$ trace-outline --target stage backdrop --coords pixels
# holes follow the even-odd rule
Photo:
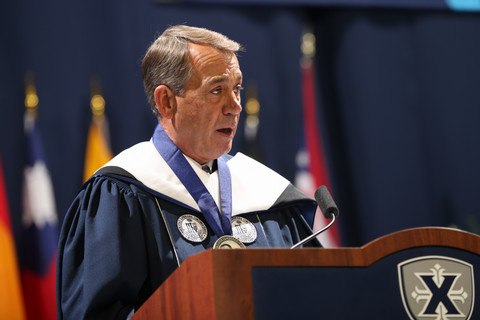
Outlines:
[[[317,115],[330,173],[332,192],[340,209],[342,245],[361,245],[377,237],[403,228],[431,225],[456,226],[479,233],[480,204],[476,197],[480,187],[480,91],[477,87],[480,82],[480,15],[450,9],[452,2],[439,2],[432,7],[416,6],[385,5],[385,1],[364,2],[358,7],[346,1],[337,6],[330,2],[272,2],[263,6],[250,1],[250,5],[199,3],[113,0],[68,2],[53,0],[46,3],[28,0],[2,2],[0,6],[0,149],[15,235],[20,242],[22,173],[26,155],[23,127],[25,73],[33,72],[39,99],[39,125],[44,143],[47,165],[51,174],[60,222],[82,182],[86,140],[91,117],[90,105],[90,81],[95,76],[100,79],[110,127],[111,148],[114,154],[135,143],[150,138],[155,122],[143,92],[140,67],[142,56],[155,36],[169,25],[181,23],[210,28],[226,34],[244,45],[246,50],[240,56],[247,95],[256,93],[260,106],[257,141],[262,162],[293,181],[296,170],[295,158],[303,132],[300,60],[301,36],[305,26],[311,26],[316,36]],[[242,120],[232,152],[247,151]]]

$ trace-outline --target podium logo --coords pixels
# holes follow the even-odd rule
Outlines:
[[[465,320],[470,319],[472,312],[475,299],[474,294],[474,277],[472,264],[453,258],[442,256],[424,256],[404,261],[398,265],[398,270],[400,289],[404,307],[411,320]]]

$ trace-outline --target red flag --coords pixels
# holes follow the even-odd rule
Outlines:
[[[331,191],[328,168],[323,150],[322,140],[320,134],[317,123],[315,84],[315,80],[313,62],[311,57],[303,57],[301,66],[302,72],[303,119],[304,127],[304,150],[301,150],[297,156],[297,165],[306,170],[298,172],[295,183],[297,187],[313,199],[315,191],[319,186],[324,185]],[[324,247],[336,247],[341,246],[339,232],[336,224],[318,237]],[[314,224],[314,231],[318,230],[329,223],[317,209]],[[314,41],[312,45],[308,48],[314,48]],[[309,37],[314,37],[311,33]]]
[[[21,320],[25,319],[25,313],[23,300],[22,296],[20,279],[14,240],[11,224],[7,198],[4,182],[2,166],[0,160],[0,262],[0,319],[4,319]]]

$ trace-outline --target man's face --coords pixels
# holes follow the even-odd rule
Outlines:
[[[177,107],[171,120],[172,132],[168,132],[170,137],[183,153],[202,164],[217,158],[230,151],[242,108],[240,98],[242,75],[236,55],[232,53],[225,53],[211,46],[200,44],[189,44],[190,57],[193,67],[193,73],[186,85],[183,97],[176,97]]]

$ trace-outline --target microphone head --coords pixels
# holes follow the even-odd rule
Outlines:
[[[326,186],[323,185],[318,188],[315,193],[315,199],[317,202],[319,207],[323,214],[326,219],[332,219],[333,216],[337,217],[339,213],[339,211],[337,207]]]

